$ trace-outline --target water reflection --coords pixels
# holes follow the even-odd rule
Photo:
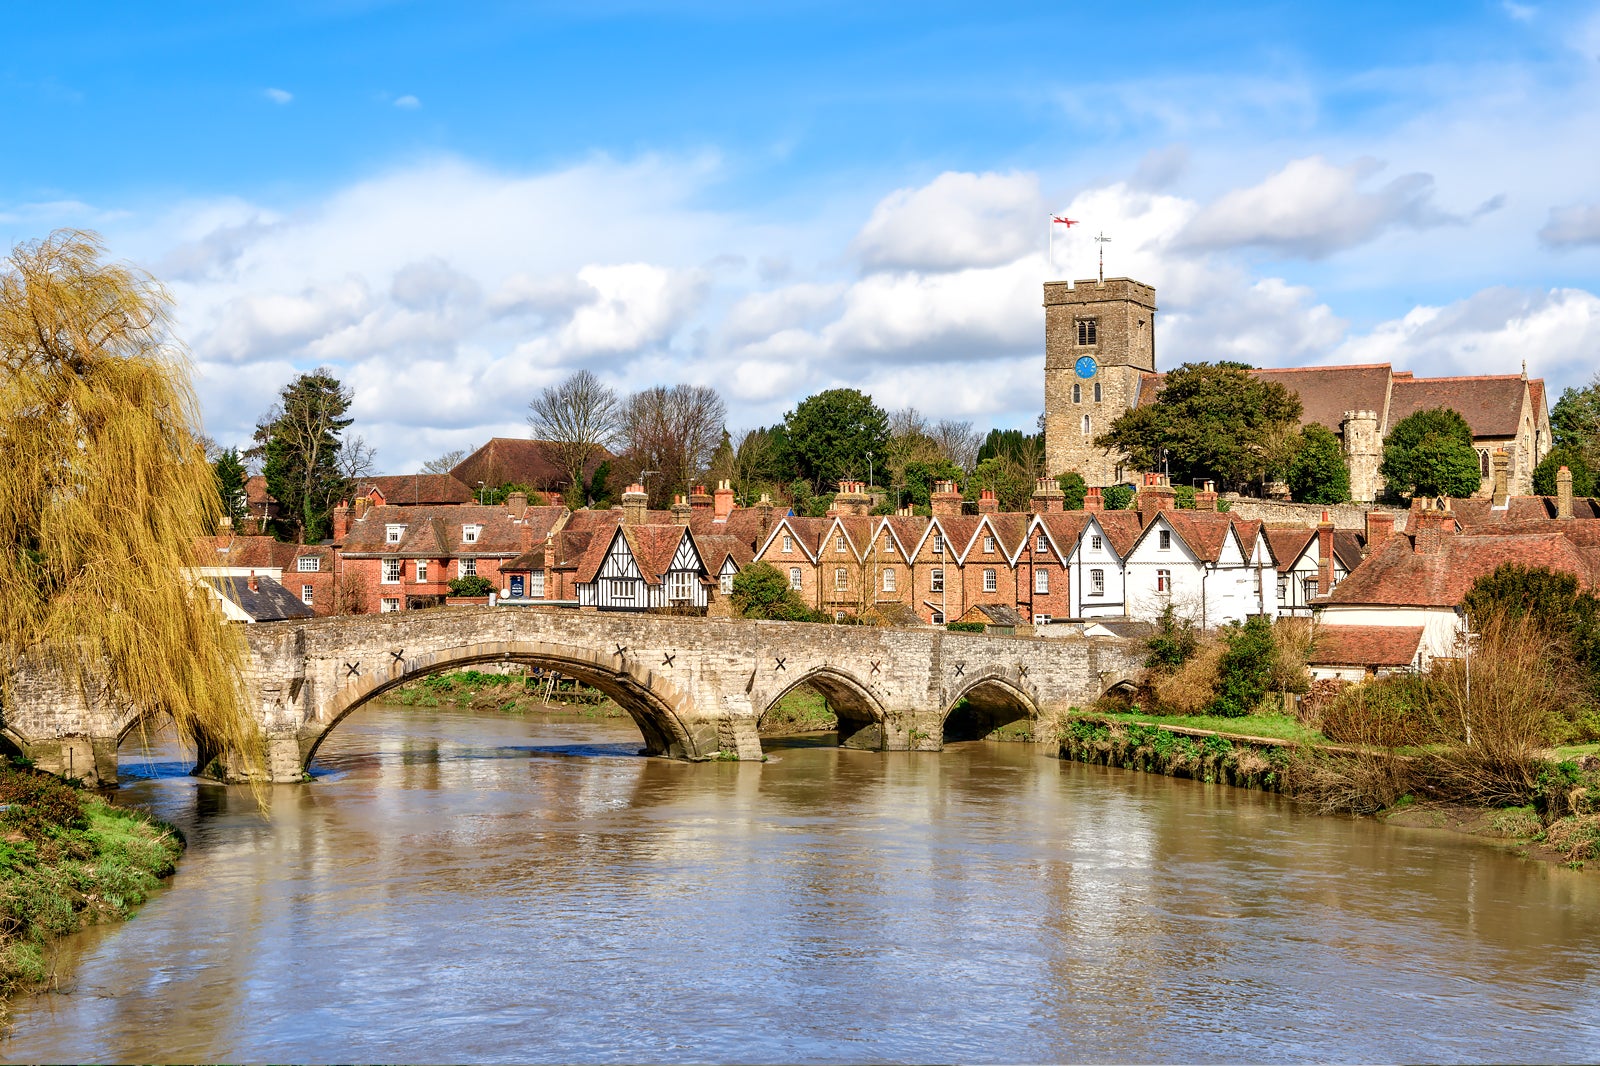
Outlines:
[[[1593,953],[1600,944],[1600,878],[1520,861],[1493,849],[1360,821],[1306,817],[1273,797],[1045,759],[1026,746],[965,742],[942,754],[858,752],[791,738],[764,764],[685,764],[637,757],[638,734],[627,721],[540,719],[375,706],[350,717],[322,749],[314,784],[272,789],[272,820],[261,818],[248,791],[152,772],[122,791],[183,827],[192,848],[175,882],[129,926],[77,936],[62,947],[69,992],[24,1001],[3,1055],[12,1060],[854,1060],[1585,1059],[1600,1045]]]

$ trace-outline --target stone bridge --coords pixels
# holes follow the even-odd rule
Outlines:
[[[803,683],[820,692],[838,717],[841,745],[874,750],[941,750],[958,703],[967,736],[1090,701],[1133,680],[1144,656],[1143,643],[1110,638],[1040,638],[958,633],[934,629],[850,626],[483,607],[453,608],[249,626],[252,703],[267,740],[269,777],[275,782],[301,781],[321,743],[345,716],[391,688],[426,675],[481,664],[515,662],[551,668],[586,682],[610,696],[638,724],[646,753],[690,760],[763,757],[758,731],[762,717],[785,694]],[[35,677],[17,685],[17,706],[7,709],[0,735],[45,769],[104,782],[116,780],[116,747],[142,720],[134,710],[119,710],[91,693],[64,693]]]

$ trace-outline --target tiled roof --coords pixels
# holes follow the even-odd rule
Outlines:
[[[741,569],[749,565],[753,558],[754,550],[748,541],[741,537],[721,534],[696,535],[695,541],[702,554],[702,560],[710,573],[718,573],[726,559],[731,555],[736,566]]]
[[[1535,496],[1509,496],[1506,508],[1494,509],[1490,498],[1451,499],[1450,506],[1464,530],[1485,527],[1513,528],[1556,520],[1558,502],[1555,497]],[[1600,520],[1600,500],[1584,497],[1574,497],[1572,511],[1575,520]],[[1421,505],[1414,501],[1413,510]]]
[[[291,569],[298,555],[303,554],[325,557],[327,549],[316,546],[304,546],[278,541],[270,536],[225,536],[196,538],[194,543],[199,566],[216,566]]]
[[[1414,551],[1412,534],[1395,534],[1357,566],[1326,598],[1329,604],[1437,607],[1457,607],[1477,579],[1508,563],[1573,573],[1587,586],[1594,586],[1596,574],[1592,549],[1583,548],[1557,531],[1533,534],[1443,535],[1438,553],[1419,554]]]
[[[261,576],[254,579],[257,587],[253,591],[249,586],[253,579],[246,577],[208,577],[203,579],[221,595],[235,604],[246,614],[257,622],[267,622],[314,617],[315,612],[271,577]]]
[[[659,584],[667,572],[680,545],[687,534],[692,538],[692,534],[683,525],[667,524],[646,524],[623,528],[640,571],[647,584]]]
[[[1317,627],[1312,648],[1307,660],[1310,664],[1335,666],[1403,667],[1415,663],[1424,630],[1423,626],[1377,626],[1326,624]]]
[[[1390,415],[1385,432],[1416,411],[1443,407],[1455,410],[1466,420],[1475,438],[1509,438],[1517,436],[1528,382],[1518,375],[1418,378],[1396,375],[1393,385]]]
[[[1143,525],[1137,512],[1130,510],[1101,511],[1096,516],[1113,548],[1121,558],[1126,559],[1143,530]]]
[[[504,506],[481,506],[474,504],[426,506],[383,506],[370,508],[361,519],[352,518],[342,547],[346,555],[381,555],[435,558],[460,555],[486,556],[522,554],[531,543],[541,542],[566,512],[561,506],[529,507],[519,523]],[[387,527],[392,524],[404,527],[399,544],[387,543]],[[481,527],[476,541],[468,544],[463,537],[463,527],[470,525]]]
[[[545,446],[545,442],[518,438],[493,438],[450,470],[450,475],[474,490],[480,480],[487,486],[494,487],[509,483],[523,484],[536,489],[563,489],[571,481]],[[595,468],[610,455],[602,450],[585,471],[586,477],[592,477]]]
[[[1364,535],[1356,531],[1336,529],[1333,534],[1333,544],[1335,559],[1348,571],[1353,571],[1360,563],[1364,557],[1365,541]]]
[[[1220,513],[1174,510],[1162,511],[1161,516],[1200,559],[1209,562],[1218,562],[1233,522],[1228,514]],[[1153,519],[1147,530],[1155,524]]]
[[[1341,366],[1328,366],[1284,369],[1274,368],[1251,370],[1251,375],[1259,380],[1279,383],[1299,397],[1302,405],[1301,424],[1317,423],[1336,433],[1341,431],[1344,412],[1350,410],[1371,410],[1377,414],[1381,425],[1388,402],[1391,373],[1390,363]],[[1155,404],[1165,374],[1143,374],[1138,401],[1139,407]]]
[[[370,477],[359,481],[354,496],[368,496],[374,487],[380,492],[386,504],[398,505],[447,504],[468,503],[474,501],[474,490],[450,474],[412,474]]]

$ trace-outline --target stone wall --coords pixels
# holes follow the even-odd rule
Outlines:
[[[1230,493],[1221,497],[1229,503],[1229,513],[1248,520],[1260,520],[1268,523],[1314,527],[1319,524],[1325,510],[1336,528],[1364,532],[1367,512],[1372,511],[1396,515],[1396,530],[1404,529],[1408,511],[1404,509],[1357,503],[1329,505],[1254,499]]]

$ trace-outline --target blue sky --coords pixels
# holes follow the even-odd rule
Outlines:
[[[1229,357],[1269,365],[1388,360],[1422,374],[1516,372],[1523,361],[1556,388],[1587,382],[1600,362],[1600,13],[1596,4],[1082,5],[638,4],[462,5],[330,3],[310,5],[33,5],[9,14],[0,77],[7,150],[0,158],[0,235],[10,244],[64,226],[87,227],[171,284],[211,435],[238,443],[294,371],[328,364],[356,389],[357,426],[390,472],[494,435],[522,435],[527,398],[580,365],[626,389],[683,379],[720,388],[736,429],[772,421],[809,392],[839,384],[866,388],[882,404],[1002,426],[1029,426],[1042,403],[1040,281],[1094,273],[1093,229],[1112,235],[1106,268],[1156,284],[1161,362]],[[1045,213],[1084,219],[1046,263]]]

